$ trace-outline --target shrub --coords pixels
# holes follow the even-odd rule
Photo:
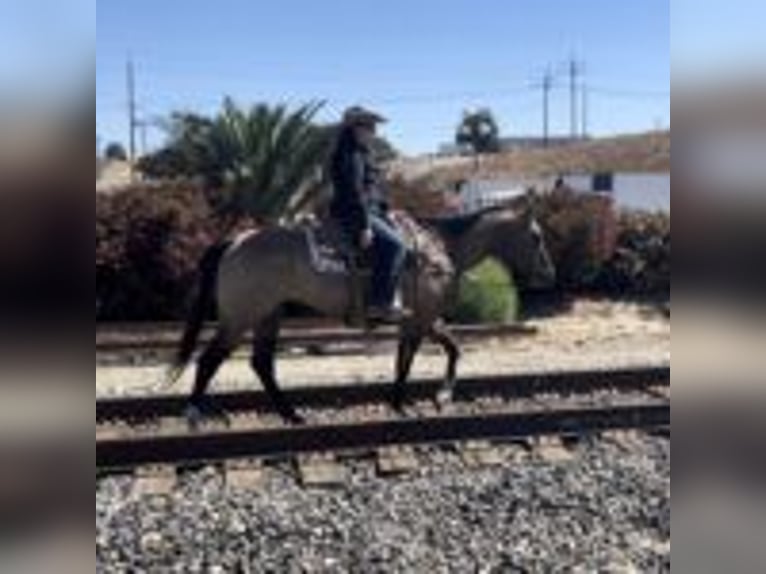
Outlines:
[[[483,262],[465,274],[460,283],[457,299],[449,314],[450,320],[463,324],[494,323],[517,319],[518,314],[518,296],[510,276],[504,267],[496,261],[490,259]]]
[[[96,195],[96,294],[97,320],[175,320],[183,317],[187,292],[194,278],[197,264],[204,250],[227,234],[224,224],[213,216],[208,200],[202,189],[180,185],[163,188],[138,188],[110,196]]]
[[[546,243],[557,271],[557,286],[559,290],[573,292],[591,290],[603,264],[611,257],[614,250],[617,221],[612,199],[598,194],[579,193],[565,187],[540,196],[537,207],[537,215],[545,232]]]
[[[627,212],[621,215],[618,223],[617,247],[612,258],[605,264],[597,279],[596,285],[599,291],[610,295],[666,298],[670,296],[670,214],[655,213]]]

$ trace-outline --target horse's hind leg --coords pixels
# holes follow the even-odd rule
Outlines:
[[[280,313],[277,311],[255,326],[254,331],[251,365],[261,381],[267,394],[278,412],[285,420],[293,424],[303,424],[303,420],[296,412],[278,385],[275,374],[275,360],[280,318]]]
[[[431,329],[429,334],[433,341],[441,345],[446,352],[448,360],[446,374],[444,382],[437,395],[437,401],[439,405],[443,406],[452,401],[452,399],[457,379],[457,365],[461,355],[459,347],[456,340],[453,335],[443,323],[437,323]]]
[[[189,401],[189,407],[187,414],[190,424],[196,425],[205,413],[212,410],[205,396],[210,383],[222,364],[229,356],[238,343],[241,333],[220,326],[214,337],[208,345],[198,361],[193,389]]]

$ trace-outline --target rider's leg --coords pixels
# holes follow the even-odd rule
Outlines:
[[[378,216],[371,216],[371,226],[373,233],[373,251],[374,265],[372,282],[371,305],[377,308],[390,308],[393,302],[406,257],[406,246],[393,226],[384,219]]]

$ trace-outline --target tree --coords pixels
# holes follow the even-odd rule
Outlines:
[[[127,161],[127,154],[123,145],[117,142],[112,142],[107,145],[105,149],[105,156],[107,160],[118,161]]]
[[[180,178],[193,179],[198,177],[209,183],[214,179],[219,167],[213,164],[213,155],[210,150],[210,134],[214,124],[212,119],[198,114],[187,112],[174,112],[165,120],[160,125],[167,134],[168,142],[165,147],[154,153],[144,156],[139,160],[138,168],[147,177],[157,179],[175,179]]]
[[[492,112],[487,107],[473,112],[465,112],[456,134],[456,141],[457,145],[470,147],[475,154],[494,153],[500,151],[500,141],[499,128]]]

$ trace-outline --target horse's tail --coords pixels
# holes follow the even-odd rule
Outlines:
[[[219,266],[224,254],[233,242],[227,239],[208,248],[201,259],[198,268],[198,282],[187,317],[182,338],[174,360],[169,370],[167,384],[171,384],[177,381],[190,361],[195,350],[208,312],[214,307]]]

